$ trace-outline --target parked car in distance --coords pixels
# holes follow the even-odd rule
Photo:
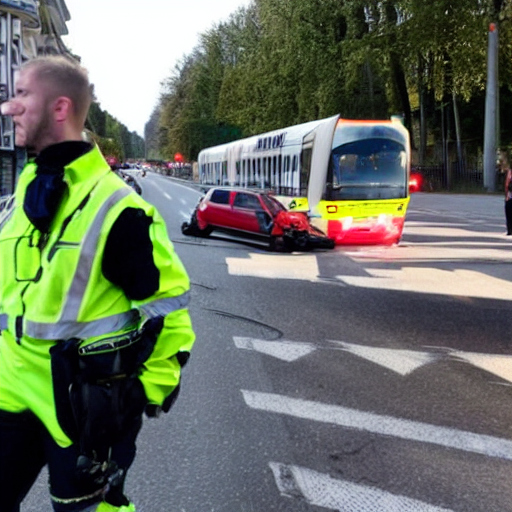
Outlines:
[[[202,237],[208,236],[215,230],[227,232],[239,236],[268,241],[270,250],[289,252],[295,250],[330,249],[334,248],[334,241],[310,223],[306,214],[301,212],[290,212],[276,199],[269,193],[246,189],[223,187],[217,187],[209,190],[199,201],[188,222],[184,222],[181,227],[183,234]]]

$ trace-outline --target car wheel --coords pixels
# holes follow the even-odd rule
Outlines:
[[[207,226],[203,229],[199,229],[199,227],[197,227],[199,234],[198,236],[205,237],[207,237],[212,233],[213,229],[211,226]]]
[[[209,226],[205,227],[204,229],[200,229],[197,222],[197,218],[195,212],[191,216],[190,222],[183,222],[181,226],[181,230],[183,234],[191,236],[206,237],[210,235],[213,230],[213,228]]]

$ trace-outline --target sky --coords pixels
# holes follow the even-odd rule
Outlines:
[[[144,127],[156,105],[161,91],[161,82],[170,76],[176,64],[199,43],[199,36],[219,22],[224,21],[240,7],[249,5],[250,0],[64,0],[72,18],[67,24],[69,34],[62,39],[73,53],[81,57],[82,65],[87,68],[101,109],[107,111],[130,130],[144,136]]]

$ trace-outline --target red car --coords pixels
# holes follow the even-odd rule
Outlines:
[[[181,227],[183,234],[197,236],[208,236],[213,230],[217,230],[263,240],[268,240],[270,249],[279,251],[308,250],[319,248],[334,249],[334,241],[328,238],[322,231],[311,225],[305,213],[288,211],[283,205],[268,193],[245,189],[225,188],[211,188],[199,202],[192,214],[189,222],[184,222]]]

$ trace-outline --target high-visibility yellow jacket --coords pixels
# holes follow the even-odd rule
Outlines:
[[[44,236],[30,222],[24,212],[23,205],[26,188],[36,175],[37,164],[29,162],[21,173],[13,203],[0,214],[0,409],[12,412],[31,410],[44,424],[59,445],[68,447],[72,442],[61,429],[56,416],[51,371],[50,348],[61,340],[77,338],[85,345],[138,329],[144,320],[157,316],[164,316],[164,325],[151,355],[139,375],[149,403],[160,407],[180,382],[181,355],[189,352],[194,342],[194,335],[187,307],[189,290],[188,276],[168,237],[165,223],[155,208],[145,201],[113,173],[96,147],[64,167],[67,190],[48,233]],[[123,210],[130,207],[141,209],[152,221],[148,232],[152,243],[154,263],[159,272],[159,287],[154,295],[140,301],[130,300],[121,288],[106,279],[102,272],[102,258],[110,229]],[[144,279],[144,274],[135,278]]]

